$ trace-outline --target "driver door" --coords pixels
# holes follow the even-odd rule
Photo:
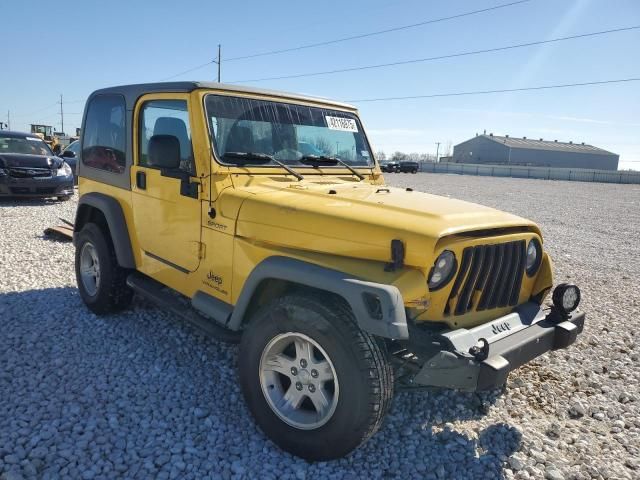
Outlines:
[[[143,271],[154,274],[160,266],[187,273],[197,270],[202,255],[200,239],[200,211],[199,188],[191,140],[189,101],[188,95],[176,94],[157,94],[145,96],[136,106],[134,122],[135,128],[134,154],[135,162],[131,169],[131,175],[133,211],[142,258]]]

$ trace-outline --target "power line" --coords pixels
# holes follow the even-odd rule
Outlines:
[[[640,77],[636,78],[632,78],[597,81],[576,83],[539,86],[504,89],[486,90],[462,92],[456,92],[432,94],[408,96],[396,97],[388,97],[348,100],[345,101],[352,103],[358,103],[384,101],[417,99],[458,96],[479,95],[483,94],[504,93],[540,90],[584,86],[609,84],[640,81]]]
[[[189,69],[176,74],[159,80],[160,81],[164,81],[169,80],[182,75],[205,67],[206,66],[216,63],[216,60],[211,60],[211,61]]]
[[[344,42],[357,39],[380,35],[384,34],[418,27],[426,25],[455,19],[496,10],[528,2],[533,0],[520,0],[517,1],[486,8],[440,18],[431,19],[417,23],[395,27],[387,29],[356,35],[325,41],[276,50],[228,58],[223,59],[228,62],[284,53]]]
[[[251,79],[235,81],[228,83],[246,83],[297,78],[341,73],[396,66],[426,62],[451,58],[476,55],[541,45],[560,42],[570,40],[597,36],[633,30],[640,29],[640,25],[626,27],[574,35],[530,42],[485,49],[461,52],[451,54],[386,63],[315,72]]]
[[[220,56],[221,52],[221,45],[218,45],[218,55],[217,59],[214,59],[210,61],[195,67],[189,69],[168,77],[158,80],[160,81],[164,81],[172,79],[182,75],[205,67],[213,64],[217,64],[218,68],[217,73],[218,77],[217,78],[220,83],[220,78],[221,60]]]
[[[45,107],[39,109],[27,114],[25,114],[14,116],[14,118],[21,118],[34,115],[34,114],[47,110],[51,108],[59,106],[59,102],[57,102],[52,105]]]
[[[344,42],[352,40],[374,36],[417,27],[464,17],[496,10],[532,1],[533,0],[521,0],[517,1],[477,10],[475,10],[445,17],[436,18],[413,24],[372,32],[320,42],[282,49],[222,59],[225,61],[234,61],[295,51]],[[162,79],[158,81],[166,81],[177,77],[203,68],[212,64],[220,63],[221,59],[219,57],[217,61],[214,59],[207,62]]]

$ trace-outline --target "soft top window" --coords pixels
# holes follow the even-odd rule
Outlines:
[[[125,152],[126,137],[125,120],[125,102],[124,97],[117,95],[99,95],[92,98],[88,107],[83,135],[82,156],[83,165],[116,173],[124,173],[126,161]]]

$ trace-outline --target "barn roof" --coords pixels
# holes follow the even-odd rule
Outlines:
[[[482,137],[515,149],[525,149],[546,150],[570,152],[591,154],[612,155],[618,155],[608,151],[594,146],[583,143],[563,142],[538,139],[522,138],[506,136],[486,135],[479,135]]]

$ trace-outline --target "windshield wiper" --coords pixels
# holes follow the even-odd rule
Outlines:
[[[233,151],[224,153],[223,157],[226,157],[244,160],[242,163],[254,163],[263,164],[273,162],[284,169],[300,181],[304,179],[302,175],[283,163],[276,159],[272,156],[264,153],[244,152],[238,152]]]
[[[299,161],[302,163],[317,166],[323,164],[330,165],[334,165],[339,164],[346,168],[361,181],[366,178],[358,172],[352,167],[348,164],[342,160],[336,157],[327,156],[323,155],[320,156],[316,155],[304,155]]]

